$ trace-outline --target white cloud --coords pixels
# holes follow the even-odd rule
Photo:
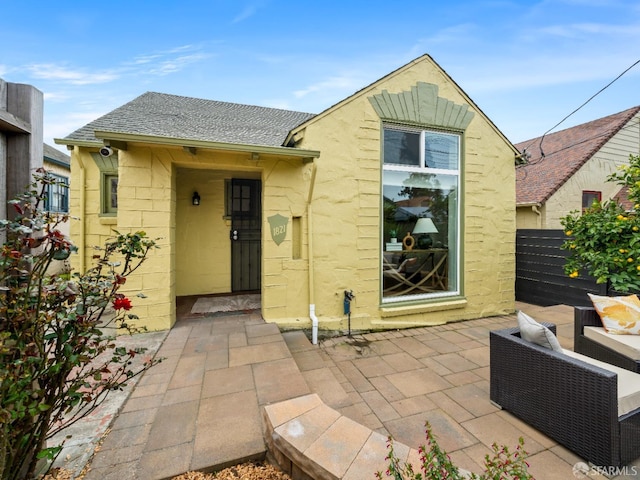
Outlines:
[[[26,66],[34,78],[47,80],[62,81],[75,85],[85,85],[106,83],[118,79],[120,75],[116,71],[108,70],[97,72],[88,72],[50,63],[43,63],[39,64],[31,64]]]
[[[151,54],[147,55],[142,55],[135,57],[132,63],[132,64],[137,65],[141,65],[150,63],[162,57],[160,54]]]
[[[330,77],[325,80],[312,84],[303,89],[294,91],[293,94],[296,98],[302,98],[311,94],[320,94],[324,92],[331,92],[332,97],[334,92],[343,92],[347,90],[355,91],[357,88],[361,88],[363,86],[361,74],[349,73]]]
[[[45,115],[44,125],[45,137],[45,142],[53,145],[53,142],[46,139],[63,138],[79,128],[104,115],[108,111],[89,111],[85,112],[57,115],[54,111],[50,114]]]
[[[240,13],[232,20],[232,23],[238,23],[247,19],[251,17],[257,13],[257,11],[265,5],[265,1],[261,1],[257,0],[259,1],[254,1],[244,6]]]
[[[152,74],[165,75],[177,72],[184,69],[188,65],[198,62],[209,57],[208,55],[202,54],[193,54],[191,55],[186,55],[177,57],[173,59],[165,60],[157,63],[156,66],[147,71]]]
[[[609,41],[622,37],[636,37],[640,36],[640,25],[633,24],[627,25],[608,24],[598,23],[574,23],[576,24],[557,25],[553,25],[546,27],[541,27],[538,31],[538,35],[549,35],[568,38],[576,38],[589,37],[595,35],[600,35],[607,36]]]
[[[61,102],[66,101],[70,98],[68,94],[57,92],[44,91],[43,93],[44,101],[47,102]]]

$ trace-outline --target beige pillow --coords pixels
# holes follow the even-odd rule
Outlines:
[[[635,295],[613,297],[588,294],[598,314],[607,333],[614,334],[632,334],[636,335],[640,334],[640,299]]]
[[[520,335],[522,339],[553,350],[562,353],[563,350],[558,340],[551,330],[537,322],[533,318],[521,311],[518,311],[517,318],[520,331]]]

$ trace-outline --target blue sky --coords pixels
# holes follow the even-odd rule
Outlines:
[[[50,143],[147,91],[152,91],[317,113],[419,56],[429,53],[514,144],[543,134],[640,59],[640,2],[626,0],[458,1],[318,0],[240,0],[68,2],[0,0],[0,79],[33,85],[45,93],[45,142]],[[634,67],[561,125],[558,130],[640,105],[640,65]]]

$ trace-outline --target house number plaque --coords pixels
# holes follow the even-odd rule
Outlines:
[[[288,218],[279,214],[278,214],[268,217],[269,224],[272,238],[276,245],[280,245],[284,240],[287,232]]]

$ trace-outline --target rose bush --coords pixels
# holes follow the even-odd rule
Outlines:
[[[139,268],[156,244],[142,232],[123,234],[118,233],[94,254],[95,265],[85,272],[50,273],[53,262],[67,258],[76,248],[58,229],[69,217],[42,211],[47,185],[55,182],[52,176],[43,170],[38,172],[29,190],[11,202],[8,209],[14,209],[10,218],[0,222],[5,241],[0,251],[0,479],[5,480],[32,479],[44,460],[52,461],[61,449],[62,445],[46,446],[47,439],[92,412],[112,390],[122,388],[128,380],[154,365],[158,360],[147,359],[141,369],[133,371],[130,365],[131,358],[144,352],[141,348],[126,349],[118,347],[113,336],[104,335],[101,329],[110,325],[134,333],[137,316],[129,312],[133,303],[118,291],[125,283],[128,276]]]
[[[449,456],[438,444],[430,424],[426,421],[425,426],[427,444],[419,447],[420,462],[420,472],[416,472],[410,463],[400,461],[394,451],[392,437],[388,438],[388,454],[386,458],[390,463],[385,473],[376,472],[376,478],[380,480],[386,477],[398,480],[479,480],[501,479],[525,480],[534,478],[528,471],[529,465],[526,460],[528,454],[524,449],[524,442],[521,436],[514,452],[505,446],[498,446],[496,442],[492,446],[492,455],[485,455],[484,464],[484,471],[479,475],[469,472],[463,472],[454,464]]]

